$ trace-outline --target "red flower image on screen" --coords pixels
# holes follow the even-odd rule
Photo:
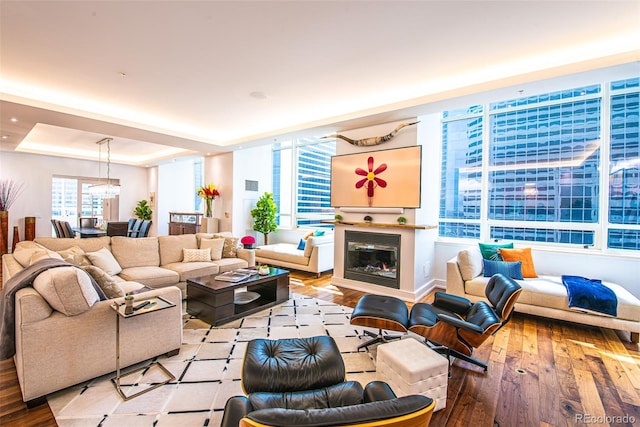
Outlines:
[[[364,187],[367,191],[368,205],[372,206],[374,190],[378,185],[383,188],[387,186],[387,182],[376,176],[387,169],[387,164],[385,163],[380,164],[375,170],[373,169],[374,163],[374,159],[371,155],[367,160],[368,166],[368,172],[361,168],[355,168],[355,174],[366,177],[356,182],[355,187],[359,189]]]

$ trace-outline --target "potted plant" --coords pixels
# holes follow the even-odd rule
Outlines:
[[[398,224],[402,225],[406,224],[407,220],[405,217],[401,216],[397,218],[397,220]]]
[[[152,210],[147,201],[147,200],[142,199],[144,200],[139,201],[138,204],[135,209],[135,214],[137,218],[144,220],[151,220],[152,218]]]
[[[341,216],[343,215],[338,214],[334,215],[334,219],[338,222],[342,221],[343,217]]]
[[[264,244],[268,245],[268,234],[276,230],[277,229],[276,214],[278,208],[274,201],[272,193],[266,192],[258,199],[255,208],[250,211],[254,221],[253,230],[262,233],[264,237]]]

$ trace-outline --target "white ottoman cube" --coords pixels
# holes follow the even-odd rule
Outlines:
[[[398,396],[404,396],[414,394],[420,394],[431,398],[436,402],[435,411],[445,408],[446,404],[449,365],[447,359],[413,338],[408,338],[382,344],[377,347],[376,379],[387,383]]]

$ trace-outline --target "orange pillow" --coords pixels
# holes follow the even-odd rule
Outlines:
[[[513,249],[498,248],[499,251],[504,261],[511,262],[515,262],[522,261],[522,274],[524,278],[537,278],[538,276],[535,269],[531,253],[531,248]]]

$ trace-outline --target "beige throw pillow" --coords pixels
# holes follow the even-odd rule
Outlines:
[[[58,311],[68,316],[72,316],[84,313],[92,307],[99,299],[98,294],[94,288],[89,275],[84,271],[76,267],[68,266],[70,267],[59,267],[46,270],[38,275],[33,282],[33,286],[54,310]]]
[[[13,252],[13,255],[16,261],[23,267],[27,267],[31,264],[31,260],[34,255],[39,253],[42,254],[48,254],[47,248],[32,241],[22,241],[17,244],[16,248]]]
[[[221,260],[222,256],[225,239],[223,238],[211,238],[213,239],[202,238],[200,241],[200,248],[203,249],[209,248],[211,251],[211,260]]]
[[[185,248],[183,251],[183,262],[202,262],[211,261],[211,252],[210,248],[202,249],[189,249]]]
[[[237,251],[239,240],[239,238],[235,237],[225,237],[223,249],[222,254],[222,258],[233,258],[237,257]]]
[[[105,272],[99,268],[93,265],[90,265],[83,267],[93,278],[109,299],[121,297],[125,295],[123,291],[118,284],[113,278]]]
[[[77,246],[70,247],[72,248],[56,252],[61,256],[63,260],[71,264],[78,266],[83,267],[91,265],[91,261],[87,257],[84,250]]]
[[[119,274],[123,270],[113,255],[108,249],[103,247],[103,248],[95,252],[87,252],[86,255],[89,259],[93,265],[97,266],[111,276]]]

